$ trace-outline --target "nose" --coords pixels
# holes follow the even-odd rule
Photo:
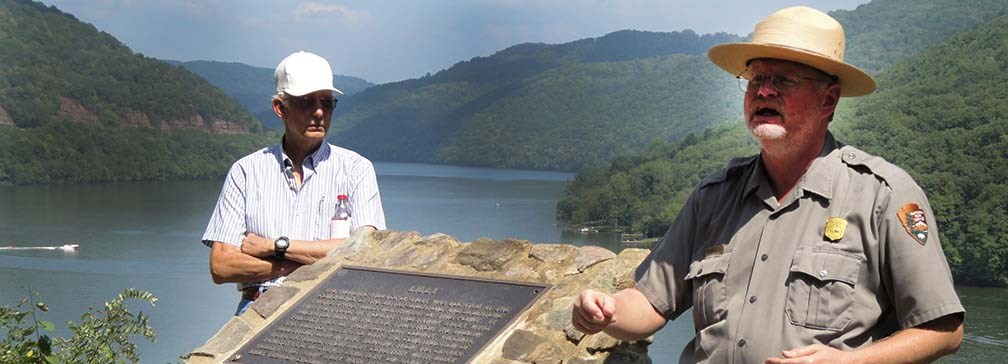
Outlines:
[[[762,81],[757,90],[757,95],[761,97],[769,97],[773,95],[778,95],[779,93],[773,85],[773,77],[765,77]]]
[[[320,98],[314,98],[313,113],[316,115],[321,117],[325,112],[322,102]]]

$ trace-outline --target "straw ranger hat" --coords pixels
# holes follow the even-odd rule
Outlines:
[[[805,64],[837,77],[841,86],[841,96],[845,97],[865,95],[875,91],[876,85],[872,77],[864,71],[843,61],[845,46],[845,35],[841,24],[825,13],[808,7],[797,6],[783,9],[773,13],[756,25],[751,42],[720,44],[709,49],[708,56],[712,62],[733,75],[738,75],[745,71],[748,61],[758,58],[769,58],[785,60]]]

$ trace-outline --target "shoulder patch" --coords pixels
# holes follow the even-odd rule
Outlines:
[[[726,167],[708,175],[701,179],[697,187],[698,188],[702,188],[708,185],[716,184],[724,181],[731,177],[736,175],[750,165],[755,162],[759,155],[753,155],[753,156],[733,158],[729,162]]]
[[[928,227],[925,214],[922,208],[916,203],[907,203],[898,210],[897,215],[906,232],[920,244],[925,246],[928,236]]]

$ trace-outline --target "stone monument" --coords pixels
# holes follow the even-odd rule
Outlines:
[[[268,290],[241,316],[231,318],[210,340],[185,356],[188,364],[273,362],[277,363],[372,362],[453,362],[453,358],[472,363],[651,363],[646,350],[651,341],[623,342],[602,333],[584,336],[570,324],[572,301],[586,287],[612,292],[634,285],[632,272],[649,251],[644,249],[626,249],[618,255],[602,247],[555,244],[538,244],[516,239],[492,240],[486,238],[464,244],[443,233],[424,237],[412,232],[360,231],[320,261],[293,271],[282,285]],[[311,357],[320,347],[343,356],[338,360]],[[511,305],[479,301],[487,294],[503,294]],[[470,293],[445,299],[439,296],[452,291]],[[369,344],[368,351],[354,350]],[[343,324],[357,317],[357,324]],[[276,351],[263,349],[277,347],[287,348]],[[318,335],[304,336],[308,330]]]

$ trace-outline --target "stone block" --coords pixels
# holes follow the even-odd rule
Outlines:
[[[528,330],[519,329],[514,331],[504,344],[503,349],[503,358],[528,363],[561,363],[564,357],[564,354],[559,346],[546,338]]]
[[[223,359],[223,355],[237,348],[238,345],[253,334],[252,330],[240,317],[232,317],[218,332],[203,345],[188,354],[192,358],[197,356],[218,358]]]
[[[272,287],[259,297],[249,308],[253,310],[263,318],[268,318],[280,308],[285,303],[297,294],[300,290],[297,288],[290,286],[283,285],[283,286]]]
[[[575,258],[575,264],[578,272],[583,272],[590,267],[601,262],[615,258],[617,255],[608,249],[596,246],[582,246],[577,251]]]
[[[402,232],[389,235],[383,239],[378,241],[377,245],[380,249],[387,250],[392,249],[404,244],[408,244],[420,240],[421,236],[415,232]]]
[[[335,267],[339,265],[338,260],[328,259],[322,259],[313,264],[301,266],[289,275],[287,276],[286,281],[295,282],[300,282],[314,280],[329,272]]]
[[[506,239],[499,241],[495,241],[490,239],[482,238],[464,247],[456,256],[455,261],[458,264],[471,267],[477,271],[483,272],[494,271],[500,271],[502,267],[517,255],[526,256],[531,248],[531,244],[527,241],[512,239]]]
[[[532,246],[529,256],[543,262],[567,262],[572,261],[578,249],[574,246],[561,244],[536,244]]]

